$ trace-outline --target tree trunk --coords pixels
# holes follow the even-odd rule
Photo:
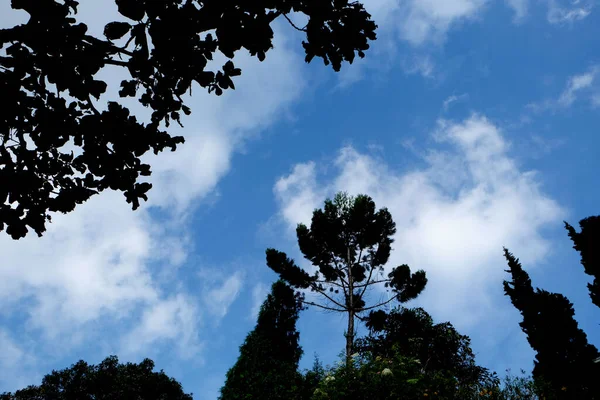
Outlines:
[[[354,291],[353,282],[353,278],[351,268],[352,268],[350,256],[350,249],[348,246],[347,251],[347,262],[348,274],[349,296],[350,296],[348,304],[349,304],[348,317],[348,328],[346,338],[346,365],[349,367],[351,363],[351,357],[353,353],[354,324],[354,318],[353,297]]]
[[[353,349],[354,327],[354,311],[350,309],[348,320],[348,332],[346,336],[346,363],[349,367],[351,363],[351,357],[353,353]]]

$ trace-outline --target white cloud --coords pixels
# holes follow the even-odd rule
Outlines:
[[[592,65],[587,71],[580,74],[574,75],[568,78],[565,88],[558,98],[554,99],[547,99],[543,101],[535,103],[530,103],[525,107],[529,110],[538,113],[550,110],[564,109],[572,106],[578,99],[582,98],[588,101],[592,107],[598,107],[600,96],[600,84],[598,81],[598,76],[600,73],[600,65]]]
[[[468,98],[468,93],[463,93],[465,94],[457,95],[452,95],[445,99],[443,103],[443,109],[444,111],[448,111],[449,107],[454,103],[465,99]]]
[[[488,329],[500,329],[506,316],[494,311],[499,298],[491,295],[499,293],[505,268],[501,248],[506,245],[529,267],[542,260],[552,248],[540,232],[550,224],[559,224],[564,213],[557,203],[542,192],[534,172],[521,170],[509,154],[509,145],[497,127],[484,117],[475,115],[461,122],[439,121],[434,137],[440,142],[452,145],[453,151],[430,150],[426,155],[427,168],[401,172],[390,170],[384,162],[350,147],[343,148],[335,160],[337,175],[327,182],[318,183],[316,169],[295,168],[292,174],[281,179],[275,187],[281,211],[280,215],[291,227],[300,222],[309,223],[310,209],[321,206],[326,194],[330,196],[342,189],[352,194],[365,193],[373,197],[379,207],[388,207],[397,224],[395,248],[389,265],[409,264],[414,269],[426,269],[430,282],[420,301],[438,318],[449,319],[460,327],[484,326]],[[297,209],[293,206],[296,197],[315,200],[312,204],[302,201]],[[291,184],[279,185],[283,181]]]
[[[486,3],[486,0],[411,0],[400,4],[401,20],[397,22],[400,35],[402,39],[406,40],[413,45],[420,45],[430,42],[442,42],[450,28],[465,21],[475,18]]]
[[[528,12],[529,0],[504,0],[508,5],[514,12],[514,22],[520,22],[524,18],[525,18]]]
[[[398,64],[398,55],[403,69],[408,74],[419,73],[426,78],[434,78],[435,66],[428,52],[433,47],[442,45],[445,41],[450,30],[466,22],[476,20],[488,4],[489,0],[363,0],[363,4],[378,26],[377,33],[377,41],[373,43],[367,58],[355,61],[354,65],[345,67],[339,77],[340,81],[339,86],[345,87],[361,79],[364,75],[366,69],[375,69],[379,71],[386,71]],[[408,44],[411,48],[399,54],[400,44]]]
[[[37,361],[33,355],[14,340],[6,330],[0,328],[0,368],[3,372],[0,376],[0,388],[12,387],[14,384],[20,387],[24,387],[30,384],[32,379],[38,375],[33,369]],[[0,394],[4,390],[0,389]]]
[[[418,57],[413,57],[411,61],[403,60],[402,65],[405,72],[410,75],[413,74],[419,74],[425,78],[432,78],[434,75],[435,68],[434,64],[432,60],[429,56],[422,56]]]
[[[250,313],[250,318],[255,321],[259,313],[261,307],[267,296],[269,292],[269,286],[261,282],[254,286],[252,293],[252,305]]]
[[[241,271],[237,271],[232,275],[222,280],[218,286],[212,285],[212,287],[205,287],[203,294],[204,305],[206,306],[209,312],[219,320],[226,315],[230,307],[237,298],[241,290],[244,277],[244,273]]]
[[[581,0],[570,1],[571,5],[561,5],[559,0],[548,0],[548,11],[547,18],[549,23],[554,24],[571,24],[577,21],[583,20],[591,14],[592,7],[592,3],[588,1],[583,4]]]
[[[315,193],[316,179],[315,162],[309,162],[302,164],[298,164],[293,167],[293,172],[286,177],[279,178],[274,187],[274,192],[281,205],[280,212],[284,220],[292,222],[291,230],[296,228],[293,222],[310,222],[313,210],[317,206],[321,199],[321,193]]]
[[[174,296],[153,304],[145,309],[137,326],[121,340],[121,354],[138,354],[149,349],[159,343],[166,341],[175,342],[180,357],[185,359],[195,356],[201,348],[196,327],[199,322],[199,315],[193,303],[193,299],[187,298],[181,294]]]
[[[596,81],[597,76],[600,71],[600,66],[594,66],[586,72],[582,74],[573,76],[569,80],[566,88],[558,100],[559,105],[566,107],[572,105],[579,93],[587,89],[591,88]]]

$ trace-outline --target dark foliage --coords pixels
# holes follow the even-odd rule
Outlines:
[[[304,372],[303,377],[303,381],[302,386],[300,389],[300,398],[306,400],[310,399],[325,377],[326,371],[317,355],[315,354],[313,365],[311,369]]]
[[[432,318],[423,308],[397,308],[388,313],[381,311],[371,313],[366,325],[370,330],[370,334],[358,340],[356,346],[359,353],[363,354],[367,353],[374,357],[393,358],[395,354],[418,360],[423,374],[456,381],[451,390],[458,392],[462,388],[473,388],[488,385],[494,382],[494,377],[487,369],[477,365],[475,361],[475,356],[470,346],[470,338],[457,332],[451,323],[434,323]]]
[[[375,25],[361,3],[344,0],[259,0],[251,1],[229,0],[115,0],[118,10],[127,22],[112,21],[105,25],[104,37],[95,37],[88,33],[87,26],[76,19],[78,2],[74,0],[11,0],[12,8],[26,11],[30,17],[26,24],[0,30],[0,91],[5,101],[0,110],[0,230],[5,230],[14,239],[23,238],[31,228],[41,237],[53,212],[68,213],[92,196],[106,189],[121,191],[134,209],[139,207],[140,199],[146,200],[151,184],[139,180],[151,173],[149,165],[141,162],[140,157],[151,150],[156,154],[168,148],[174,151],[185,139],[169,135],[162,127],[173,121],[180,123],[181,113],[190,114],[191,110],[185,105],[182,96],[190,91],[194,83],[218,95],[235,86],[232,78],[242,74],[232,61],[228,61],[217,71],[208,70],[207,65],[217,51],[231,59],[238,50],[244,49],[262,61],[272,47],[273,31],[270,25],[277,18],[297,11],[309,18],[306,27],[293,27],[305,33],[303,44],[307,63],[317,56],[338,71],[344,61],[351,62],[369,48],[368,40],[375,40]],[[109,102],[105,110],[98,109],[95,103],[107,89],[107,83],[96,78],[96,74],[107,66],[119,67],[130,75],[121,82],[120,97],[134,97],[144,106],[152,110],[151,120],[143,124],[118,102]],[[75,156],[68,146],[79,148],[82,153]]]
[[[592,283],[588,284],[588,287],[593,304],[600,307],[600,216],[593,216],[580,220],[579,225],[582,232],[577,232],[572,226],[565,222],[565,226],[571,239],[574,244],[574,249],[580,253],[581,257],[581,264],[583,265],[585,273],[595,278]]]
[[[296,230],[300,251],[319,270],[312,276],[298,266],[283,253],[273,249],[267,249],[267,265],[283,279],[295,288],[311,290],[318,293],[325,299],[326,304],[304,302],[330,311],[347,313],[348,323],[346,353],[348,361],[351,354],[354,334],[354,319],[369,311],[395,300],[405,302],[415,298],[425,287],[427,280],[423,270],[412,273],[406,264],[392,269],[386,276],[384,272],[384,267],[389,258],[396,228],[389,211],[384,208],[377,211],[374,201],[368,196],[362,195],[351,197],[343,193],[338,193],[333,200],[326,200],[323,209],[314,210],[310,228],[300,223]],[[365,299],[367,289],[376,284],[383,284],[392,294],[389,300],[367,305]]]
[[[533,378],[542,380],[548,384],[553,396],[563,399],[600,399],[600,386],[598,380],[600,373],[600,365],[592,361],[599,356],[598,350],[592,345],[588,343],[586,334],[579,328],[574,316],[573,306],[565,296],[533,288],[529,277],[517,259],[505,248],[504,255],[507,260],[512,281],[504,281],[504,291],[510,298],[512,303],[521,313],[523,320],[520,325],[536,355],[534,363]]]
[[[44,377],[41,386],[30,386],[13,394],[7,393],[0,395],[0,400],[82,400],[103,399],[126,400],[136,399],[141,400],[192,400],[192,395],[184,393],[179,382],[161,372],[153,372],[154,365],[153,361],[146,359],[138,364],[129,363],[120,365],[116,356],[112,356],[107,358],[98,365],[89,365],[83,361],[79,361],[70,368],[58,371],[54,371]]]
[[[273,284],[271,292],[261,307],[256,326],[247,336],[244,343],[240,348],[240,355],[234,366],[227,372],[226,381],[221,390],[220,400],[245,400],[262,399],[266,400],[293,399],[299,398],[302,385],[302,377],[297,370],[302,351],[298,343],[299,335],[295,327],[302,305],[302,298],[281,280]]]

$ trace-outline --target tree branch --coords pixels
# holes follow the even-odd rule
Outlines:
[[[316,280],[315,283],[319,283],[330,284],[339,287],[344,288],[344,286],[343,285],[333,281],[321,280]]]
[[[90,95],[88,95],[88,103],[91,109],[96,116],[100,116],[101,115],[99,111],[97,110],[92,101]]]
[[[394,300],[399,296],[395,295],[386,301],[373,306],[361,309],[360,312],[368,311],[369,310],[380,307],[389,303]]]
[[[105,64],[120,66],[126,67],[128,66],[128,62],[117,60],[110,59],[107,59],[103,60]]]
[[[318,288],[313,286],[313,289],[325,297],[339,307],[344,308],[346,307],[333,299],[329,296],[323,291]]]
[[[332,311],[340,312],[344,312],[347,310],[343,309],[337,309],[330,307],[325,306],[315,303],[307,301],[304,300],[303,303],[306,304],[318,307],[324,309]]]
[[[291,26],[297,30],[302,32],[306,32],[306,27],[302,28],[297,27],[291,20],[287,15],[288,14],[282,14],[287,21],[288,21]]]
[[[389,282],[392,280],[390,279],[382,279],[384,280],[379,280],[365,283],[366,284],[355,285],[355,288],[360,288],[365,287],[369,285],[373,285],[378,283]]]
[[[84,38],[90,45],[96,45],[100,46],[105,47],[105,49],[113,54],[117,54],[121,53],[125,54],[129,56],[133,56],[133,52],[130,51],[123,48],[118,47],[108,41],[104,41],[89,35],[85,35]],[[130,41],[126,44],[128,45]]]

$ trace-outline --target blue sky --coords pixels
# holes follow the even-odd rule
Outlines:
[[[565,219],[574,225],[583,217],[598,214],[600,191],[596,182],[600,159],[598,128],[600,121],[600,12],[594,0],[367,0],[365,4],[380,27],[378,39],[366,58],[336,74],[317,61],[305,66],[299,36],[284,23],[277,24],[275,48],[262,64],[241,53],[234,60],[244,69],[235,90],[219,98],[198,92],[189,100],[194,113],[184,121],[186,142],[176,153],[147,157],[153,167],[151,200],[134,213],[119,194],[106,192],[66,216],[58,215],[42,239],[32,236],[17,242],[0,236],[0,392],[36,383],[51,369],[64,368],[81,359],[95,363],[111,353],[131,362],[149,357],[199,399],[215,400],[226,371],[237,360],[238,348],[255,323],[255,313],[275,277],[264,264],[264,249],[273,246],[300,260],[292,229],[299,222],[309,222],[311,211],[338,190],[372,195],[379,207],[389,207],[399,228],[390,265],[408,263],[413,269],[426,269],[430,281],[425,293],[411,305],[424,306],[439,322],[448,320],[471,338],[480,363],[498,371],[532,367],[533,354],[518,326],[519,316],[502,292],[505,265],[501,246],[506,246],[520,258],[537,286],[565,294],[575,305],[577,319],[593,344],[600,346],[599,310],[590,303],[585,285],[588,281],[561,223]],[[343,317],[308,310],[302,314],[298,325],[305,354],[300,367],[310,367],[315,351],[325,363],[334,363],[343,347]],[[84,1],[81,17],[98,33],[104,23],[119,17],[114,10]],[[9,27],[23,17],[1,4],[0,25]],[[119,82],[118,71],[104,72],[109,82]],[[136,114],[144,116],[146,112],[133,104]]]

